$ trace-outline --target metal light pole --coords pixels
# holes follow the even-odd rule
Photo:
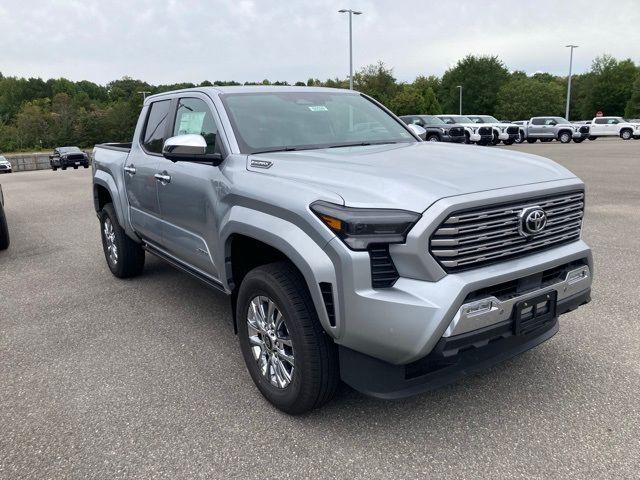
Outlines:
[[[462,116],[462,92],[463,88],[460,84],[456,87],[459,88],[459,115]]]
[[[351,9],[341,9],[339,13],[349,13],[349,63],[350,61],[349,70],[349,88],[353,91],[353,60],[352,37],[352,15],[360,15],[363,13],[360,11],[355,11]]]
[[[567,90],[566,111],[565,118],[569,121],[570,101],[571,91],[572,69],[573,52],[574,48],[578,48],[578,45],[566,45],[565,48],[570,48],[570,63],[569,68],[568,85]]]
[[[152,93],[149,91],[140,91],[136,92],[143,95],[143,104],[146,99],[146,95]]]

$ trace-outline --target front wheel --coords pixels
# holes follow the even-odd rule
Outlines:
[[[631,130],[623,130],[620,135],[620,137],[624,140],[629,140],[631,139],[633,135]]]
[[[572,136],[569,132],[561,132],[558,139],[561,143],[566,144],[571,142]]]
[[[596,139],[598,138],[594,136],[591,136],[587,138],[591,141],[597,140]]]
[[[100,212],[99,216],[103,249],[107,263],[113,275],[119,278],[129,278],[139,275],[143,270],[145,258],[145,253],[142,246],[127,236],[124,230],[119,223],[113,205],[108,202]]]
[[[508,139],[510,140],[505,140],[503,141],[504,145],[510,145],[514,144],[515,140],[513,139]]]
[[[440,140],[438,136],[439,135],[432,135],[427,138],[427,141],[432,142],[439,142]]]
[[[528,137],[527,142],[531,144],[535,143],[537,139],[535,138],[529,138]]]
[[[573,140],[575,143],[579,143],[578,144],[583,142],[584,140],[584,138],[577,138]]]
[[[321,326],[303,276],[289,262],[279,262],[258,267],[249,272],[243,280],[239,288],[236,319],[240,346],[247,368],[255,384],[265,398],[277,408],[289,414],[299,414],[320,406],[330,400],[335,393],[339,380],[337,348]]]
[[[53,172],[54,171],[57,171],[58,167],[52,167]]]
[[[515,138],[515,142],[516,144],[520,144],[524,142],[525,140],[525,136],[523,132],[520,132],[518,136],[518,137]]]

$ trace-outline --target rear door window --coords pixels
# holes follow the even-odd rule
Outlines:
[[[170,107],[170,100],[165,100],[154,102],[150,105],[145,126],[143,133],[142,143],[145,150],[150,153],[158,154],[162,153]]]

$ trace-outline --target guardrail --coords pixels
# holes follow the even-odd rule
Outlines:
[[[12,165],[13,172],[39,170],[46,169],[50,169],[49,153],[26,153],[24,154],[11,154],[3,155]],[[91,151],[85,151],[89,157],[89,161],[91,164]]]

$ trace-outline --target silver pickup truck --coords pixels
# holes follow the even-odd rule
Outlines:
[[[590,301],[592,255],[581,237],[585,195],[583,183],[566,169],[545,158],[507,151],[421,141],[415,131],[370,97],[352,91],[301,87],[209,87],[163,93],[146,98],[131,144],[98,144],[93,153],[93,192],[107,265],[115,276],[124,278],[142,274],[146,252],[153,254],[231,297],[234,324],[247,369],[261,393],[280,410],[295,414],[317,407],[332,398],[340,379],[363,393],[383,398],[398,398],[434,388],[520,353],[552,337],[558,330],[558,316]]]

